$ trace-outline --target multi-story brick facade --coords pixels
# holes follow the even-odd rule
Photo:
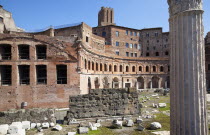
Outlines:
[[[162,28],[140,29],[142,30],[118,26],[114,22],[114,11],[110,8],[102,8],[99,14],[99,26],[93,28],[84,23],[80,23],[67,26],[50,28],[46,30],[33,33],[22,32],[18,29],[9,30],[5,27],[0,36],[0,73],[1,83],[0,90],[1,96],[0,101],[0,110],[5,110],[13,108],[19,108],[23,105],[30,108],[35,107],[68,107],[68,100],[69,95],[87,94],[90,89],[103,88],[120,88],[131,87],[140,90],[144,90],[162,88],[167,88],[170,86],[169,81],[169,38],[169,33],[163,33]],[[1,9],[0,16],[4,19],[1,13],[5,10]],[[3,20],[3,25],[6,25]]]

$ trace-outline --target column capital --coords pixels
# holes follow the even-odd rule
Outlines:
[[[202,0],[168,0],[169,8],[169,12],[171,17],[172,16],[185,11],[194,10],[202,10]]]

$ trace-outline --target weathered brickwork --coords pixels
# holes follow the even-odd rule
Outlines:
[[[97,89],[95,90],[90,90],[90,93],[85,95],[73,96],[70,97],[70,105],[69,107],[70,109],[67,115],[67,119],[78,118],[101,117],[109,115],[114,115],[112,116],[121,115],[128,115],[139,114],[140,110],[139,105],[139,101],[137,92],[131,92],[127,91],[124,89]]]

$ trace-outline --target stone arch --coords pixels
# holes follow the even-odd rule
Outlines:
[[[139,71],[142,72],[142,66],[139,66]]]
[[[138,77],[137,80],[137,89],[144,89],[144,78],[142,77]]]
[[[85,63],[84,66],[86,70],[87,68],[87,60],[85,58],[84,63]]]
[[[90,92],[91,88],[91,79],[92,78],[88,77],[88,89]]]
[[[123,72],[123,67],[124,66],[120,65],[120,72]]]
[[[132,66],[132,72],[135,72],[136,71],[135,66]]]
[[[109,72],[112,72],[112,65],[110,63],[109,68]]]
[[[146,66],[146,70],[144,71],[149,72],[149,66]]]
[[[156,66],[153,66],[152,69],[153,72],[156,72],[157,70]]]
[[[155,76],[153,77],[152,78],[152,88],[159,88],[159,82],[160,78]]]
[[[109,88],[108,78],[106,77],[104,77],[102,81],[103,83],[103,88]]]
[[[101,62],[100,65],[100,71],[103,71],[103,67]]]
[[[94,70],[94,62],[92,62],[92,70]]]
[[[98,71],[98,63],[96,63],[96,71]]]
[[[100,78],[96,77],[94,82],[95,84],[95,89],[99,89],[100,84],[99,79]]]
[[[114,65],[114,72],[117,72],[117,65]]]
[[[164,72],[164,67],[162,66],[160,66],[160,72]]]
[[[107,71],[107,64],[104,64],[104,71]]]
[[[119,88],[119,79],[116,77],[114,77],[113,80],[113,88]]]
[[[126,72],[129,72],[129,66],[126,66]]]
[[[91,64],[89,60],[88,63],[88,70],[90,70]]]

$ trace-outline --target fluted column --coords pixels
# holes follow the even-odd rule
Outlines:
[[[171,70],[170,74],[171,82],[170,81],[171,87],[171,135],[207,135],[208,131],[206,113],[206,80],[205,76],[204,45],[203,27],[202,16],[203,12],[202,7],[202,0],[168,0],[170,16],[169,23],[170,21],[170,42],[171,46],[170,51],[171,52],[170,59]]]

